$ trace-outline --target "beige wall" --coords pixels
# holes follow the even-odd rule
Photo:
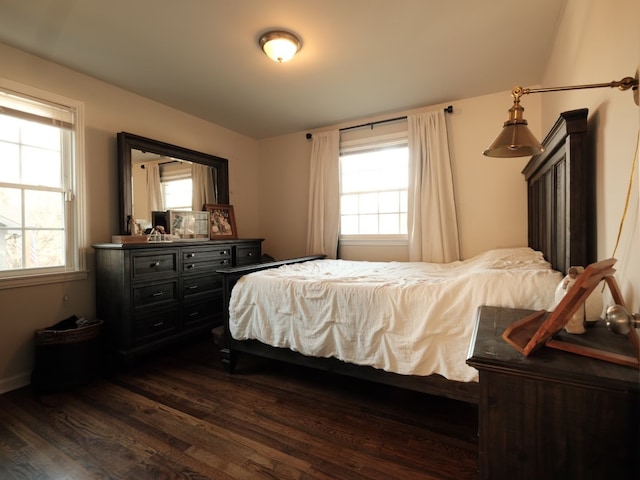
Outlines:
[[[526,202],[526,184],[521,172],[528,159],[496,159],[483,156],[482,152],[499,132],[512,104],[510,90],[495,94],[451,102],[455,112],[446,115],[458,213],[462,257],[467,258],[492,248],[527,245]],[[266,238],[264,250],[278,259],[305,255],[307,223],[310,141],[306,140],[306,131],[260,141],[260,232]],[[404,261],[408,259],[407,247],[394,246],[377,247],[341,247],[341,258],[351,259]],[[526,116],[534,133],[540,136],[540,99],[532,97],[526,106]],[[394,112],[386,116],[361,119],[352,124],[357,124],[442,108],[449,103],[415,110]],[[349,126],[344,124],[332,128]]]
[[[543,80],[544,86],[574,85],[607,82],[635,75],[640,65],[640,2],[636,0],[568,0],[555,44]],[[589,128],[593,135],[590,143],[596,153],[597,177],[597,225],[598,259],[612,257],[624,207],[640,125],[640,107],[634,104],[632,92],[620,92],[605,88],[594,90],[583,90],[542,94],[543,128],[549,129],[559,112],[584,107],[589,108]],[[640,235],[639,164],[636,168],[631,199],[619,246],[614,256],[618,259],[616,277],[628,306],[636,311],[640,311]]]
[[[252,139],[196,118],[52,63],[0,44],[0,76],[24,84],[84,102],[86,135],[85,144],[87,211],[87,244],[109,241],[112,234],[118,233],[118,198],[116,156],[116,132],[125,131],[227,158],[229,159],[231,201],[236,212],[238,230],[243,237],[257,237],[259,233],[258,224],[258,142]],[[33,331],[57,322],[73,314],[90,318],[95,318],[94,272],[90,272],[88,280],[0,290],[0,393],[28,383],[33,354]],[[93,268],[92,250],[89,246],[86,250],[89,270]],[[70,299],[67,304],[62,303],[65,295]]]

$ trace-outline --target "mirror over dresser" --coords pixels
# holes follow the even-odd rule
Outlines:
[[[247,265],[260,262],[262,255],[262,238],[197,241],[145,242],[146,237],[137,242],[109,243],[95,244],[96,284],[96,305],[97,317],[104,321],[105,340],[109,364],[129,365],[138,356],[166,347],[186,338],[210,333],[213,328],[222,324],[224,315],[222,276],[215,271],[221,268]],[[120,207],[119,230],[124,235],[129,235],[130,220],[147,216],[151,212],[140,214],[135,205],[144,194],[134,181],[134,169],[156,161],[205,166],[210,169],[214,195],[204,203],[229,204],[228,161],[222,158],[121,131],[117,136]]]
[[[193,210],[201,210],[203,203],[216,204],[229,204],[228,159],[125,132],[117,133],[120,216],[120,229],[122,234],[130,234],[130,219],[145,219],[151,222],[151,211],[156,210],[164,210],[168,208],[158,207],[152,208],[146,198],[147,188],[147,175],[153,165],[159,166],[160,172],[165,171],[167,177],[178,178],[191,178],[191,171],[198,167],[205,167],[212,185],[204,199]]]

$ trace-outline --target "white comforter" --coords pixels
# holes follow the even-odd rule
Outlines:
[[[464,261],[442,264],[415,262],[379,262],[324,260],[289,265],[257,272],[242,277],[233,289],[229,307],[231,336],[237,340],[254,339],[273,346],[288,348],[309,356],[337,358],[346,362],[371,366],[401,374],[422,375],[439,374],[449,379],[466,382],[477,381],[477,371],[465,363],[478,307],[484,305],[536,309],[552,309],[555,289],[562,275],[551,269],[540,253],[527,248],[493,250]]]

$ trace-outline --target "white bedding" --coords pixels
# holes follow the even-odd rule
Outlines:
[[[433,264],[418,262],[377,262],[330,260],[319,260],[260,271],[242,277],[233,288],[229,307],[231,336],[237,340],[254,339],[273,346],[289,348],[309,356],[337,358],[346,362],[371,366],[400,374],[421,375],[439,374],[451,380],[466,382],[477,381],[477,371],[465,363],[478,307],[482,305],[552,310],[555,289],[562,276],[551,268],[540,253],[527,248],[494,249],[467,260],[444,264]]]

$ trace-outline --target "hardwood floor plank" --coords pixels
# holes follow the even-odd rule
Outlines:
[[[185,453],[191,446],[190,438],[182,438],[181,431],[198,432],[198,439],[207,441],[209,446],[223,443],[220,438],[203,434],[194,427],[194,422],[184,422],[181,413],[173,410],[149,399],[115,385],[111,385],[109,389],[99,388],[94,391],[87,391],[81,398],[82,404],[77,407],[81,409],[90,405],[99,412],[100,416],[111,419],[120,435],[120,445],[127,444],[129,438],[134,439],[134,443],[128,446],[130,455],[135,455],[136,462],[129,466],[130,470],[124,478],[136,478],[131,472],[144,471],[153,476],[144,476],[139,478],[214,478],[223,480],[231,477],[225,474],[224,470],[215,469]],[[169,421],[164,420],[165,416],[171,417]]]
[[[28,426],[34,422],[26,410],[18,410],[7,416],[5,412],[0,412],[0,421],[5,429],[11,430],[14,436],[20,439],[21,446],[17,449],[12,451],[12,463],[2,466],[7,468],[7,478],[64,478],[68,475],[79,478],[91,478],[97,473],[86,468],[84,464],[77,461],[77,457],[70,455],[65,443],[49,424],[42,424],[37,430]],[[3,434],[1,443],[5,445]]]
[[[129,423],[136,423],[139,431],[169,431],[184,445],[192,445],[185,451],[190,455],[194,452],[215,452],[213,458],[218,459],[217,463],[208,462],[222,472],[238,475],[233,466],[245,462],[248,478],[256,478],[256,474],[263,476],[264,466],[268,464],[268,469],[280,474],[282,478],[298,478],[297,470],[302,471],[309,469],[310,465],[293,457],[283,455],[281,451],[257,443],[242,435],[233,435],[224,425],[218,426],[200,420],[191,414],[195,409],[187,405],[185,410],[189,413],[167,406],[165,402],[158,403],[144,396],[137,397],[134,403],[127,396],[127,390],[115,391],[101,389],[101,399],[94,399],[95,405],[101,406],[110,405],[117,411],[128,411]],[[174,398],[171,403],[176,403]]]
[[[66,392],[35,397],[28,388],[0,395],[0,479],[152,479],[229,480],[233,479],[324,480],[410,480],[473,479],[477,477],[477,406],[273,362],[242,358],[238,374],[230,375],[222,370],[216,347],[208,340],[144,359],[130,372],[113,372],[89,384]]]

